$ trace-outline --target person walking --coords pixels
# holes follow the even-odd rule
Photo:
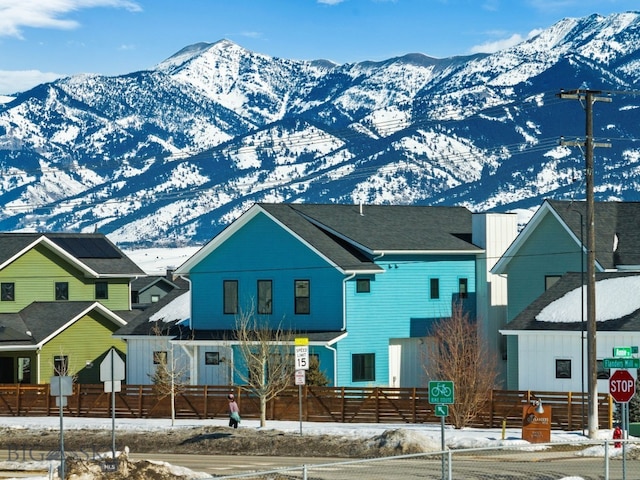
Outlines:
[[[228,394],[229,406],[229,414],[230,418],[229,421],[229,427],[238,428],[238,424],[240,423],[239,407],[235,400],[234,394]]]

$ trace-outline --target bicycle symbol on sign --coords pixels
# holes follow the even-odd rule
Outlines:
[[[433,382],[436,384],[431,387],[430,393],[434,397],[450,397],[452,393],[452,389],[445,383],[437,382]]]

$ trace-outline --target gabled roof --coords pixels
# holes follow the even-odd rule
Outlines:
[[[594,202],[595,244],[596,260],[606,270],[623,267],[629,268],[640,267],[640,202]],[[586,202],[554,201],[549,200],[548,203],[578,239],[582,238],[580,224],[582,218],[584,227],[582,232],[584,241],[586,245]]]
[[[179,277],[172,279],[167,278],[164,274],[160,276],[146,276],[137,278],[131,282],[131,289],[140,293],[144,292],[155,285],[163,283],[167,285],[172,289],[179,288],[188,288],[185,280]]]
[[[535,300],[501,330],[502,334],[519,331],[551,330],[556,331],[579,331],[586,328],[586,275],[580,272],[571,272],[564,275],[551,287]],[[629,331],[640,332],[640,299],[637,294],[640,283],[640,273],[605,272],[596,274],[596,318],[598,331]]]
[[[471,243],[472,227],[472,213],[464,207],[384,205],[304,204],[275,204],[261,203],[255,205],[200,250],[176,270],[176,274],[188,274],[189,270],[251,219],[259,213],[265,213],[332,264],[346,272],[378,272],[381,268],[372,261],[377,256],[388,254],[476,254],[484,251]]]
[[[596,268],[601,271],[619,268],[634,269],[640,269],[640,202],[595,202],[594,211]],[[586,252],[587,237],[586,224],[586,201],[565,201],[545,200],[518,236],[490,272],[497,274],[505,274],[510,262],[537,227],[548,215],[553,215],[562,226],[578,245],[582,244]]]
[[[169,292],[157,302],[139,313],[127,324],[114,333],[114,336],[120,337],[137,336],[153,336],[158,334],[158,326],[163,334],[171,336],[178,335],[179,331],[173,328],[178,324],[186,320],[190,319],[190,293],[188,287],[188,282],[181,280],[188,288],[176,288]],[[188,329],[188,325],[180,327],[180,329]],[[164,315],[163,311],[172,313]],[[187,300],[186,308],[184,300]]]
[[[98,302],[73,301],[69,302],[33,302],[18,313],[0,314],[0,349],[11,349],[17,346],[42,346],[68,327],[84,316],[92,311],[97,311],[117,325],[125,325],[126,321],[116,313],[111,311]]]
[[[112,276],[125,277],[134,277],[146,274],[103,234],[46,233],[0,233],[0,269],[11,263],[17,258],[37,245],[42,245],[68,261],[82,271],[89,277],[108,277]]]

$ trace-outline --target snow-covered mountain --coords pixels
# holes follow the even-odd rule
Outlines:
[[[585,140],[585,114],[582,102],[558,98],[561,89],[591,89],[612,100],[594,105],[594,140],[612,145],[595,151],[596,198],[600,200],[640,200],[640,172],[640,13],[627,13],[562,20],[528,41],[494,54],[437,59],[414,53],[384,61],[337,65],[327,61],[294,61],[253,53],[227,40],[188,46],[150,70],[114,77],[79,75],[41,85],[0,106],[0,230],[101,231],[122,246],[175,246],[206,242],[254,202],[327,202],[464,205],[475,211],[528,209],[538,206],[544,198],[584,198],[584,154],[579,148],[560,146],[559,138]]]

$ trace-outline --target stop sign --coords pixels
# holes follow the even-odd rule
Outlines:
[[[621,403],[628,403],[635,394],[635,380],[631,374],[626,370],[616,370],[610,378],[609,381],[609,392],[616,402]]]

